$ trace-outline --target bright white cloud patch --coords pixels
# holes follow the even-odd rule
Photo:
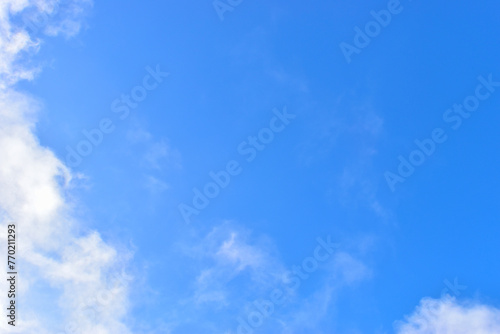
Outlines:
[[[97,232],[81,232],[81,226],[72,216],[72,204],[67,195],[73,176],[71,172],[48,148],[42,147],[34,134],[38,104],[34,99],[15,90],[12,86],[20,80],[33,78],[38,68],[29,63],[31,58],[37,51],[40,43],[34,36],[38,33],[72,35],[80,29],[79,15],[82,9],[80,5],[89,1],[77,1],[5,0],[0,2],[0,227],[0,249],[7,249],[5,234],[7,224],[15,222],[17,233],[17,262],[20,263],[17,301],[19,306],[16,333],[74,333],[125,334],[129,332],[124,320],[128,307],[128,284],[132,278],[122,270],[131,254],[123,254],[104,242]],[[12,329],[2,320],[0,327],[2,333]],[[6,280],[0,280],[0,291],[7,291]],[[4,309],[5,298],[0,301]]]
[[[20,80],[33,78],[40,69],[31,62],[31,58],[39,50],[40,41],[36,36],[43,34],[55,36],[60,34],[69,37],[79,32],[81,25],[80,17],[84,8],[92,4],[90,0],[68,0],[64,1],[52,0],[1,0],[0,5],[0,88],[5,89]]]
[[[442,299],[423,299],[413,314],[407,317],[405,321],[397,323],[397,334],[496,334],[500,333],[500,310],[491,306],[474,303],[460,303],[456,299],[449,297],[445,297]]]

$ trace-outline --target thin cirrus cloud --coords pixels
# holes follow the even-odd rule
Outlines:
[[[236,227],[233,223],[227,222],[215,227],[194,246],[184,245],[184,253],[190,255],[200,269],[195,279],[194,296],[195,301],[210,301],[209,295],[214,295],[214,289],[220,297],[232,294],[227,287],[228,282],[245,276],[252,284],[254,289],[260,291],[267,286],[277,283],[284,271],[284,267],[277,258],[275,247],[269,239],[262,237],[255,239],[248,230]]]
[[[336,305],[337,295],[341,290],[354,286],[371,277],[371,269],[361,260],[357,250],[337,250],[316,269],[304,276],[297,282],[298,277],[295,271],[305,259],[299,259],[293,263],[286,264],[272,239],[243,227],[231,220],[215,226],[205,235],[183,243],[178,246],[187,259],[185,263],[186,267],[192,267],[193,271],[185,275],[189,282],[190,296],[179,301],[176,309],[183,311],[169,319],[173,333],[184,333],[189,326],[194,326],[198,332],[221,333],[241,333],[241,320],[247,321],[257,310],[256,305],[270,299],[271,292],[275,289],[281,289],[286,292],[283,297],[283,303],[273,304],[271,313],[263,316],[263,323],[252,327],[255,333],[262,332],[292,333],[302,330],[319,330],[321,322],[326,318],[331,318],[330,310]],[[314,254],[315,245],[311,248],[310,257]],[[198,319],[195,325],[189,319],[194,318]],[[200,314],[206,315],[203,319]]]
[[[72,215],[72,208],[75,204],[68,195],[76,176],[47,148],[41,146],[34,133],[39,107],[37,100],[15,89],[14,84],[21,80],[33,78],[40,69],[30,61],[39,49],[40,41],[35,35],[62,35],[68,37],[77,33],[81,25],[79,18],[90,1],[74,1],[61,3],[54,1],[5,0],[0,3],[0,154],[2,161],[0,168],[0,189],[1,227],[4,231],[8,223],[15,222],[22,237],[18,240],[18,262],[23,266],[23,272],[19,304],[23,306],[21,319],[17,320],[16,328],[19,333],[71,333],[78,331],[85,333],[131,333],[124,321],[129,307],[128,288],[131,278],[124,270],[131,255],[127,250],[121,252],[105,242],[96,231],[81,232],[83,225]],[[0,331],[4,332],[11,329],[3,320],[0,324]],[[6,250],[6,237],[2,234],[0,247]],[[0,284],[1,291],[7,291],[6,281],[2,280]]]

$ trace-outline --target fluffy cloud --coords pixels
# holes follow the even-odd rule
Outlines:
[[[18,305],[22,305],[22,318],[16,321],[16,328],[18,333],[130,333],[124,321],[128,308],[128,287],[131,277],[122,271],[131,254],[120,252],[104,242],[96,231],[85,231],[85,226],[73,218],[72,211],[73,204],[68,195],[75,176],[48,148],[41,146],[34,133],[38,104],[36,100],[15,90],[13,85],[20,80],[33,78],[39,68],[30,63],[31,57],[37,52],[40,42],[34,36],[36,32],[33,27],[46,34],[63,34],[67,36],[76,33],[80,28],[79,14],[85,1],[6,0],[0,3],[0,155],[2,159],[0,166],[0,229],[5,232],[8,224],[15,223],[18,238],[16,260],[20,267],[18,288],[22,289],[17,296]],[[0,249],[7,249],[5,233],[0,233]],[[3,320],[0,324],[0,333],[12,329]],[[1,280],[0,291],[7,291],[6,280]],[[36,18],[36,22],[29,20]]]
[[[2,0],[0,4],[0,89],[5,89],[20,80],[26,79],[31,80],[40,68],[32,63],[32,58],[38,51],[41,43],[39,35],[62,35],[70,37],[78,33],[81,27],[81,22],[80,18],[85,8],[93,3],[89,0]]]
[[[423,299],[413,314],[409,316],[403,321],[396,324],[397,330],[397,334],[494,334],[500,333],[500,310],[494,307],[471,302],[459,302],[453,298],[448,296],[441,299]]]

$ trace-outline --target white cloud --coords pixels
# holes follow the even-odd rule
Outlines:
[[[173,317],[172,322],[182,328],[181,324],[194,323],[205,328],[214,328],[203,332],[212,333],[237,333],[238,318],[247,319],[248,315],[256,310],[254,301],[269,300],[271,291],[281,289],[286,292],[284,305],[276,305],[273,313],[265,319],[265,326],[277,333],[315,332],[325,320],[331,318],[331,309],[335,308],[339,291],[346,289],[370,277],[372,271],[353,253],[359,253],[358,248],[351,251],[337,251],[313,273],[307,274],[311,277],[299,281],[301,285],[292,287],[288,273],[300,260],[286,266],[273,242],[265,236],[257,236],[249,230],[243,228],[232,222],[226,222],[215,227],[203,238],[198,238],[188,246],[184,245],[183,251],[194,259],[187,266],[194,269],[190,273],[192,282],[190,286],[193,293],[181,303],[183,318]],[[216,319],[211,322],[206,318],[198,318],[198,314],[210,314],[209,318]],[[311,248],[310,256],[314,254],[315,246]]]
[[[297,306],[277,318],[281,329],[280,333],[285,334],[317,332],[321,326],[320,324],[326,320],[335,320],[335,315],[333,311],[337,304],[337,297],[340,291],[363,281],[371,277],[371,270],[360,260],[350,253],[344,251],[340,251],[335,253],[326,268],[327,274],[320,286],[314,291],[300,299],[296,304]]]
[[[41,33],[54,36],[56,35],[73,36],[79,32],[81,27],[81,22],[80,18],[84,12],[84,8],[92,4],[91,0],[70,0],[66,1],[50,0],[2,0],[0,4],[0,89],[5,89],[21,80],[32,80],[40,68],[32,63],[32,58],[38,51],[41,43],[38,37]]]
[[[163,164],[163,160],[167,160],[178,161],[176,151],[172,150],[168,144],[163,140],[161,141],[152,143],[148,149],[144,157],[146,164],[149,168],[156,169],[161,169]]]
[[[196,279],[194,300],[198,303],[213,302],[223,303],[228,306],[240,302],[241,292],[232,290],[227,287],[228,283],[237,279],[244,279],[247,292],[257,292],[261,293],[267,288],[272,287],[280,282],[284,273],[285,269],[281,262],[277,259],[276,251],[272,243],[265,237],[256,238],[251,236],[250,232],[228,222],[220,226],[214,228],[193,251],[194,256],[202,260],[201,269]]]
[[[40,43],[32,38],[26,27],[12,22],[22,22],[23,15],[52,14],[57,6],[59,16],[45,22],[40,28],[53,35],[60,34],[70,35],[79,31],[80,23],[81,5],[89,1],[66,1],[58,7],[58,1],[24,0],[5,0],[0,3],[0,158],[0,229],[5,232],[7,224],[14,222],[18,233],[16,258],[22,280],[17,298],[18,305],[22,305],[22,318],[17,320],[16,327],[18,333],[70,333],[123,334],[129,333],[124,319],[128,309],[128,284],[132,278],[121,271],[131,255],[127,252],[120,252],[104,242],[96,231],[85,231],[85,226],[72,217],[73,203],[68,196],[74,175],[48,148],[41,146],[34,133],[38,104],[35,99],[14,90],[13,85],[19,80],[32,78],[39,69],[30,63],[30,59],[38,50]],[[5,233],[0,233],[0,249],[7,249]],[[12,329],[3,320],[0,324],[0,333]],[[6,280],[0,280],[0,291],[7,291]],[[6,303],[3,297],[1,303]]]
[[[500,310],[494,307],[473,302],[459,302],[454,298],[446,296],[441,299],[435,299],[427,298],[423,299],[415,311],[403,321],[396,323],[397,334],[496,334],[500,333]]]
[[[170,187],[166,182],[162,181],[162,180],[148,174],[145,178],[145,186],[151,193],[155,194],[159,194],[169,189]]]
[[[133,144],[138,147],[142,154],[141,161],[142,166],[148,169],[160,171],[168,167],[173,167],[177,169],[182,168],[181,157],[179,151],[172,147],[167,139],[163,138],[159,140],[155,140],[153,135],[142,126],[137,124],[134,124],[132,129],[127,132],[127,139]]]

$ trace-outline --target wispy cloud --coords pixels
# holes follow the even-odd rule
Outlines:
[[[143,126],[135,124],[132,129],[127,132],[127,138],[131,144],[137,146],[142,153],[141,162],[143,167],[152,170],[162,170],[168,167],[182,168],[182,164],[181,155],[178,150],[172,147],[167,139],[163,138],[159,139],[155,139],[154,135],[149,132]]]
[[[337,294],[340,290],[356,284],[370,277],[371,271],[359,258],[350,251],[334,251],[331,256],[320,244],[314,245],[309,256],[291,266],[286,264],[273,241],[268,237],[260,235],[233,222],[228,221],[211,229],[206,235],[182,246],[183,252],[191,258],[187,265],[196,269],[191,272],[190,297],[180,302],[183,317],[173,317],[172,321],[177,329],[194,323],[208,333],[239,333],[242,326],[257,333],[261,330],[273,328],[280,333],[292,333],[292,329],[317,329],[319,325],[329,314],[330,308],[334,306]],[[270,313],[261,316],[261,321],[257,324],[252,317],[263,303],[269,306],[271,296],[276,289],[282,291],[281,302],[272,304]],[[322,257],[322,262],[318,261],[313,269],[310,268],[313,254]],[[304,270],[301,274],[295,270]],[[206,317],[198,317],[203,313]],[[307,269],[300,269],[305,265]]]
[[[332,259],[324,269],[326,274],[321,277],[321,284],[312,292],[296,299],[294,304],[281,314],[277,319],[281,333],[288,334],[303,332],[317,332],[323,322],[327,319],[333,320],[336,315],[332,311],[337,304],[337,297],[339,292],[354,286],[371,277],[371,269],[355,255],[345,251],[340,251],[335,253]]]
[[[193,249],[195,255],[200,259],[202,268],[196,279],[194,300],[201,301],[210,301],[216,295],[219,301],[225,300],[227,296],[236,293],[228,288],[228,282],[243,277],[246,285],[247,290],[261,291],[279,281],[284,272],[284,267],[277,258],[276,250],[272,242],[266,237],[255,238],[250,232],[227,221],[225,224],[215,227],[203,240],[200,244]]]
[[[380,199],[378,193],[381,176],[374,171],[385,129],[384,121],[370,101],[359,96],[354,92],[346,92],[333,101],[331,109],[318,111],[319,117],[310,124],[308,138],[301,145],[301,160],[304,165],[309,166],[320,164],[325,165],[325,161],[331,159],[329,173],[326,177],[329,181],[329,186],[326,192],[328,197],[346,207],[360,207],[367,208],[383,221],[391,221],[392,215],[390,211]],[[365,102],[351,102],[361,99]],[[345,151],[345,147],[349,147],[349,151]]]
[[[146,163],[150,168],[157,169],[162,169],[163,160],[169,161],[179,167],[180,165],[180,157],[177,151],[173,150],[168,143],[164,140],[152,143],[145,153],[144,159]]]

